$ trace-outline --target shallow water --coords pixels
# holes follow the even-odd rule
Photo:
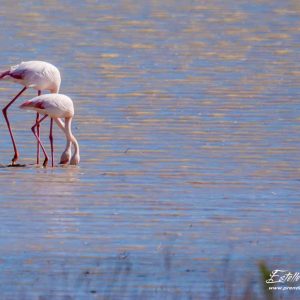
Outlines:
[[[81,167],[59,167],[43,169],[34,165],[35,142],[30,131],[35,115],[17,109],[20,103],[37,93],[29,90],[9,111],[21,155],[20,162],[27,165],[21,168],[0,168],[0,212],[1,216],[0,277],[2,299],[159,299],[212,298],[229,293],[227,285],[233,285],[233,294],[243,293],[249,280],[253,279],[253,288],[259,295],[261,282],[258,276],[257,261],[264,260],[271,270],[278,268],[300,271],[298,244],[300,231],[299,206],[300,154],[299,74],[300,6],[298,1],[193,1],[50,1],[40,2],[3,0],[0,11],[1,29],[1,63],[4,69],[21,61],[37,59],[51,62],[61,70],[63,80],[61,91],[74,99],[76,113],[73,129],[81,148]],[[7,165],[12,157],[12,148],[3,118],[0,120],[0,163]],[[0,92],[3,105],[21,89],[19,85],[0,82]],[[59,130],[55,130],[56,164],[64,147],[64,140]],[[43,127],[44,142],[48,145],[48,122]]]

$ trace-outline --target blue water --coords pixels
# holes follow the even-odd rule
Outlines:
[[[300,29],[299,6],[297,1],[209,1],[125,1],[3,1],[0,13],[1,35],[0,59],[3,69],[25,60],[46,60],[60,68],[63,80],[61,92],[70,96],[75,103],[74,135],[78,138],[81,151],[80,167],[58,167],[45,169],[35,166],[35,142],[30,130],[35,115],[17,109],[21,102],[34,96],[36,91],[30,90],[8,111],[20,151],[20,162],[27,165],[22,168],[0,168],[0,212],[1,216],[0,299],[223,299],[231,293],[238,296],[244,293],[248,284],[252,282],[251,292],[263,297],[262,282],[258,269],[258,261],[264,261],[270,270],[282,268],[295,272],[300,270],[298,257],[299,229],[300,164],[299,47]],[[14,154],[3,117],[0,122],[0,163],[6,166]],[[16,84],[0,82],[0,93],[3,107],[22,87]],[[63,137],[57,128],[54,135],[57,163],[65,144]],[[43,141],[49,152],[48,122],[42,126]],[[284,300],[298,295],[282,292]]]

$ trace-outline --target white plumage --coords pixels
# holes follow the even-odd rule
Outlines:
[[[61,82],[61,78],[59,70],[53,65],[47,62],[39,61],[27,61],[11,67],[8,71],[3,72],[0,76],[0,78],[11,81],[16,82],[28,88],[33,88],[37,90],[48,90],[53,93],[58,93],[60,86]]]
[[[11,67],[7,70],[3,72],[0,72],[0,79],[6,80],[18,83],[24,86],[22,90],[4,107],[2,111],[10,134],[14,150],[14,156],[12,159],[12,165],[14,165],[18,159],[19,155],[13,134],[8,117],[7,113],[8,109],[25,90],[29,88],[33,88],[37,90],[39,96],[43,90],[47,90],[53,93],[58,93],[60,86],[61,82],[61,78],[59,70],[53,65],[49,63],[41,61],[27,61]],[[36,117],[37,125],[37,135],[39,136],[39,115],[38,111]],[[39,143],[37,149],[37,165],[39,162]]]
[[[46,94],[39,96],[35,97],[30,100],[23,103],[20,108],[24,109],[33,110],[42,114],[46,115],[46,114],[53,118],[60,118],[73,117],[74,113],[74,108],[72,100],[68,96],[61,94]]]
[[[48,161],[48,157],[44,148],[39,138],[35,132],[35,127],[41,122],[48,116],[51,118],[50,131],[50,135],[52,162],[53,167],[53,142],[52,131],[53,119],[65,134],[67,140],[67,144],[66,148],[61,157],[61,163],[65,164],[66,163],[70,162],[71,165],[77,165],[80,160],[79,149],[79,145],[76,139],[73,135],[71,129],[71,125],[72,119],[74,115],[74,108],[72,100],[68,96],[60,94],[46,94],[34,98],[30,100],[23,103],[20,107],[22,109],[30,110],[38,112],[45,115],[41,120],[37,121],[35,125],[31,128],[38,141],[43,151],[45,156],[45,160],[43,165],[46,166]],[[71,147],[72,143],[74,147],[74,153],[71,158]],[[65,118],[65,123],[64,125],[60,118]]]

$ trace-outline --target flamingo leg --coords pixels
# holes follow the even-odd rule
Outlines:
[[[37,127],[38,123],[40,123],[45,119],[46,119],[48,115],[44,115],[46,116],[42,117],[39,121],[35,123],[31,129],[39,144],[42,149],[43,153],[44,153],[45,159],[43,165],[45,167],[47,166],[48,158],[47,154],[44,147],[43,146],[40,139],[37,135],[35,131],[35,127]]]
[[[13,166],[18,159],[19,157],[19,155],[14,138],[10,124],[7,114],[7,111],[8,109],[16,100],[27,88],[28,87],[25,87],[9,102],[2,110],[10,135],[13,144],[14,152],[14,156],[12,160],[12,164]]]
[[[36,116],[36,124],[38,124],[37,127],[37,136],[40,137],[40,123],[38,122],[39,120],[39,114],[37,111]],[[39,164],[40,152],[40,147],[38,141],[37,143],[37,164]],[[42,95],[41,94],[41,90],[38,90],[38,96]]]
[[[54,167],[54,152],[53,137],[53,118],[51,118],[50,125],[50,132],[49,137],[51,148],[51,153],[52,167]]]

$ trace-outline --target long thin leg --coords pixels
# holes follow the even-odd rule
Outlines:
[[[10,124],[9,119],[8,121],[7,111],[8,109],[15,101],[27,88],[28,87],[24,87],[7,105],[2,109],[3,114],[6,121],[7,125],[11,138],[13,144],[14,152],[14,156],[12,160],[12,164],[13,166],[19,157],[19,155],[14,138]]]
[[[48,158],[47,154],[42,144],[40,139],[37,135],[35,131],[35,127],[37,127],[38,123],[40,123],[45,119],[46,119],[48,115],[46,115],[40,119],[37,123],[35,123],[31,129],[37,140],[42,149],[43,152],[45,156],[45,159],[43,165],[45,167],[47,166]]]
[[[37,111],[36,116],[36,124],[38,124],[37,127],[37,136],[40,137],[40,127],[39,118],[39,114]],[[40,152],[40,147],[38,141],[37,143],[37,164],[39,164]],[[41,90],[38,90],[38,96],[42,95],[41,94]]]
[[[54,167],[54,153],[53,138],[53,118],[51,118],[50,123],[50,132],[49,137],[51,148],[51,155],[52,163],[52,167]]]

